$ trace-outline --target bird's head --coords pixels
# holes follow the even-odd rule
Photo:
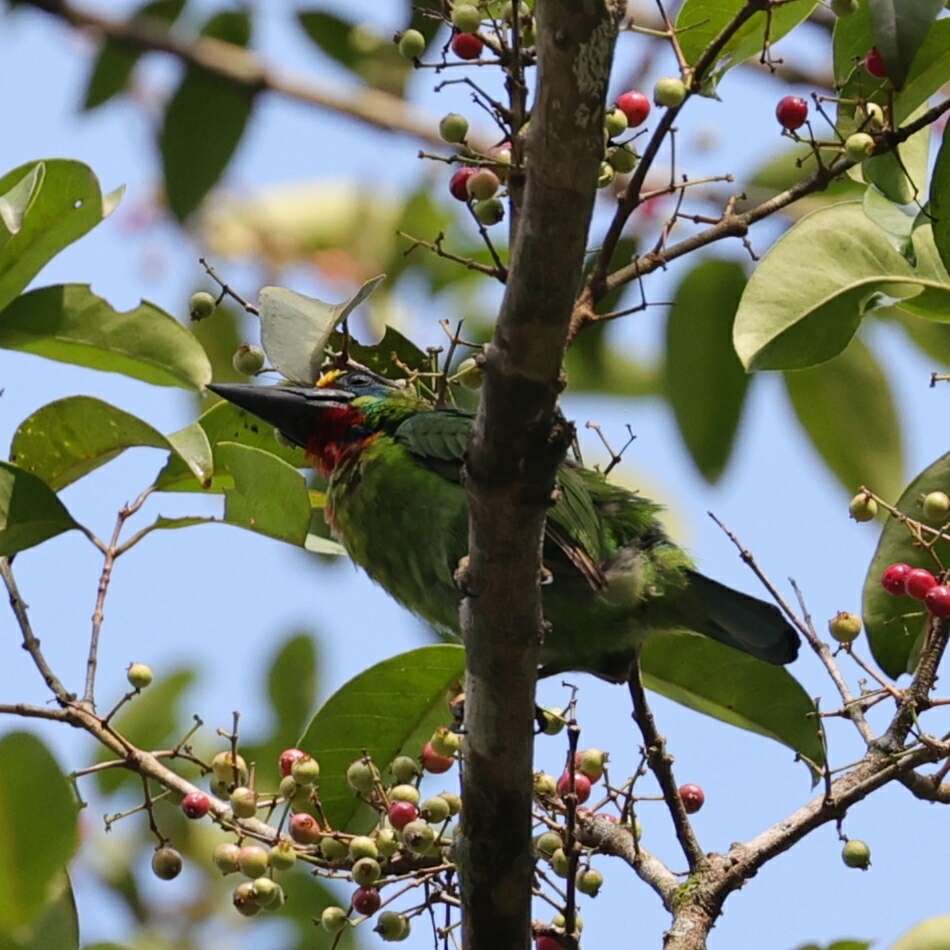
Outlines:
[[[408,417],[427,408],[428,404],[414,393],[412,387],[404,387],[364,369],[329,370],[311,387],[286,384],[268,387],[244,384],[213,384],[208,387],[214,393],[276,427],[285,438],[304,449],[320,471],[327,475],[347,456],[357,451],[381,434],[392,431]]]

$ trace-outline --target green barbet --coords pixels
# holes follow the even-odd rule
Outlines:
[[[468,515],[461,470],[474,416],[453,408],[436,408],[412,390],[362,370],[326,372],[315,387],[232,385],[211,385],[210,390],[278,428],[285,437],[305,449],[315,468],[328,478],[326,517],[333,532],[357,564],[407,608],[446,633],[457,636],[460,593],[453,576],[467,549]],[[568,670],[587,671],[615,681],[625,680],[637,645],[649,634],[682,629],[705,635],[771,664],[788,664],[797,656],[799,637],[774,606],[719,584],[697,572],[687,554],[670,540],[657,520],[660,506],[605,479],[600,473],[566,460],[559,469],[557,498],[548,514],[543,555],[549,577],[543,588],[544,613],[551,626],[542,648],[543,674]]]

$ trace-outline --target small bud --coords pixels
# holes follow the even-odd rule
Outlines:
[[[127,679],[129,683],[134,689],[139,690],[143,689],[150,685],[153,679],[153,673],[151,669],[148,665],[141,663],[132,663],[127,670]]]

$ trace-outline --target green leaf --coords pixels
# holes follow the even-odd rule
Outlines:
[[[127,704],[113,720],[115,730],[137,747],[151,749],[160,749],[177,740],[183,717],[181,709],[183,695],[195,679],[193,671],[182,669],[155,681]],[[96,776],[100,790],[105,794],[111,794],[137,777],[123,768],[100,771]],[[97,762],[114,758],[114,753],[99,746],[96,753]]]
[[[73,396],[49,403],[28,417],[16,430],[10,449],[10,460],[22,468],[33,473],[58,491],[109,461],[126,449],[135,446],[149,446],[173,451],[198,481],[210,480],[212,472],[211,448],[203,430],[196,424],[167,437],[137,417],[93,397]]]
[[[894,678],[906,672],[915,642],[926,627],[927,617],[920,603],[904,597],[891,596],[881,587],[880,579],[886,567],[899,561],[934,571],[935,563],[933,557],[916,543],[905,525],[891,516],[886,521],[866,577],[863,594],[863,617],[872,653],[880,668]],[[940,524],[926,521],[920,500],[932,491],[950,492],[950,452],[923,470],[906,488],[895,505],[905,515],[936,528]],[[950,542],[940,541],[933,548],[940,562],[946,564],[950,551]],[[868,488],[876,490],[874,483],[867,483]]]
[[[926,291],[926,306],[947,308],[950,303],[950,284],[940,274],[922,266],[915,270],[890,244],[886,235],[867,218],[858,202],[846,202],[808,214],[776,242],[755,269],[743,295],[733,328],[736,351],[747,370],[798,369],[824,362],[844,350],[866,313],[901,297],[901,305],[910,304],[904,299]],[[919,259],[926,257],[921,243],[929,239],[924,227],[915,231],[915,246]]]
[[[428,357],[410,340],[395,328],[387,325],[383,337],[378,343],[367,345],[361,344],[351,337],[348,351],[350,357],[378,374],[391,379],[406,379],[405,366],[412,370],[423,370],[429,365]],[[339,351],[342,346],[343,335],[334,331],[327,344],[335,351]]]
[[[861,340],[855,338],[843,353],[821,366],[785,373],[785,379],[788,395],[798,420],[827,465],[850,495],[863,484],[872,487],[889,498],[898,491],[903,480],[903,450],[900,420],[887,377],[872,353]]]
[[[357,675],[331,696],[310,722],[298,744],[317,758],[321,766],[321,801],[329,822],[336,829],[363,829],[374,820],[367,806],[362,805],[345,780],[346,768],[366,750],[380,769],[385,769],[399,753],[416,756],[436,728],[452,722],[447,703],[464,674],[464,649],[456,645],[435,645],[416,649],[381,662]]]
[[[708,481],[717,482],[729,458],[738,428],[749,379],[737,357],[732,342],[732,325],[746,281],[744,269],[737,262],[710,259],[700,263],[680,282],[668,319],[666,331],[666,390],[681,434],[696,466]],[[716,393],[715,399],[708,398],[710,393]]]
[[[79,923],[75,900],[68,874],[63,871],[53,879],[48,888],[46,903],[36,919],[29,924],[19,927],[12,933],[0,932],[0,950],[79,950]]]
[[[18,232],[0,247],[0,312],[24,289],[47,262],[60,251],[96,226],[106,215],[99,183],[92,170],[80,162],[50,158],[40,163],[32,162],[18,167],[0,178],[0,195],[7,194],[25,179],[37,175],[36,165],[43,164],[42,181],[27,209]]]
[[[11,187],[5,194],[0,195],[0,221],[10,234],[6,235],[0,234],[0,242],[5,245],[10,237],[18,233],[22,228],[23,218],[37,195],[45,177],[45,165],[42,161],[33,166],[32,170]]]
[[[313,635],[309,633],[301,633],[286,639],[273,659],[267,673],[267,691],[277,721],[275,733],[290,744],[299,736],[314,705],[316,688],[316,652]]]
[[[676,18],[676,25],[680,45],[688,63],[693,66],[712,42],[746,5],[746,0],[685,0]],[[729,69],[761,53],[766,36],[767,20],[764,12],[758,12],[743,24],[722,49],[706,76],[715,82]],[[807,18],[818,4],[813,0],[792,0],[773,9],[768,34],[769,42],[773,44]]]
[[[177,218],[182,221],[195,209],[224,172],[242,137],[253,107],[256,93],[251,89],[190,65],[168,104],[159,138],[168,207]],[[251,34],[251,20],[248,12],[235,10],[218,12],[206,24],[200,35],[247,48]]]
[[[904,312],[898,308],[894,308],[893,315],[900,323],[904,331],[913,343],[921,352],[944,368],[950,367],[950,324],[939,323]]]
[[[12,731],[0,739],[0,820],[0,891],[5,897],[0,903],[0,933],[36,921],[46,905],[51,884],[59,877],[78,845],[77,808],[73,794],[56,761],[41,741],[34,734]]]
[[[202,491],[221,492],[234,486],[233,478],[217,457],[217,445],[222,442],[231,442],[266,451],[296,468],[302,467],[307,463],[303,451],[277,442],[273,428],[230,403],[218,401],[201,415],[196,423],[204,432],[215,457],[211,482],[207,486],[198,481],[179,456],[172,454],[156,479],[156,489],[163,491]]]
[[[319,378],[325,350],[332,333],[343,320],[368,298],[384,279],[386,275],[380,275],[365,282],[350,299],[340,304],[332,305],[285,288],[277,287],[264,287],[259,293],[259,304],[263,346],[271,365],[287,379],[310,386]]]
[[[187,329],[154,304],[144,300],[134,309],[123,312],[115,310],[102,298],[93,293],[88,285],[68,284],[37,289],[20,296],[0,314],[0,347],[35,354],[47,358],[109,372],[116,372],[157,385],[202,389],[211,379],[211,369],[204,351]]]
[[[823,747],[814,716],[814,704],[804,690],[785,668],[766,663],[705,637],[683,631],[677,631],[647,638],[643,646],[640,660],[644,684],[649,688],[681,704],[727,723],[771,738],[789,747],[820,768],[824,761]]]
[[[925,190],[930,150],[931,129],[927,126],[913,135],[894,150],[866,159],[860,166],[865,180],[877,186],[887,198],[899,204],[906,204],[919,199]],[[927,109],[925,103],[907,117],[907,121],[914,121]]]
[[[107,39],[101,46],[91,71],[82,108],[88,110],[97,107],[125,90],[142,51],[131,46]],[[185,0],[150,0],[132,14],[131,23],[138,25],[141,21],[151,19],[170,26],[179,16],[185,5]]]
[[[913,232],[914,253],[917,259],[915,274],[927,282],[922,285],[921,292],[900,297],[894,305],[901,310],[914,315],[940,322],[950,322],[950,308],[947,303],[947,290],[950,286],[950,277],[940,258],[934,243],[932,227],[925,215],[921,214],[917,219],[917,225]]]
[[[893,248],[904,257],[914,267],[916,260],[912,239],[912,233],[915,226],[918,209],[916,205],[895,203],[887,198],[874,184],[873,185],[865,190],[862,203],[864,212],[868,218],[884,231]]]
[[[933,222],[933,237],[936,248],[945,268],[950,270],[950,123],[945,127],[941,146],[936,161],[931,179],[929,203]]]
[[[897,89],[902,88],[912,63],[934,22],[944,7],[945,0],[868,0],[873,38],[887,65],[888,77]]]
[[[0,461],[0,556],[8,556],[37,545],[62,533],[79,527],[57,496],[40,478],[12,464]]]
[[[914,926],[900,937],[889,950],[941,950],[950,946],[950,915],[940,915],[926,920]]]
[[[216,458],[230,473],[234,481],[234,488],[225,489],[225,520],[230,523],[299,546],[304,546],[310,525],[311,504],[305,480],[297,470],[268,452],[237,443],[223,442],[216,447]]]
[[[401,57],[391,37],[384,37],[364,24],[357,24],[334,14],[321,10],[304,10],[297,13],[298,21],[309,38],[329,57],[357,76],[368,85],[397,96],[403,96],[407,79],[412,70],[411,64]]]

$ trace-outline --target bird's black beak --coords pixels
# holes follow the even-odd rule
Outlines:
[[[341,389],[286,386],[265,387],[246,384],[210,384],[207,388],[215,394],[277,428],[286,438],[300,446],[305,446],[316,428],[320,413],[328,408],[346,406],[353,399],[353,394]]]

